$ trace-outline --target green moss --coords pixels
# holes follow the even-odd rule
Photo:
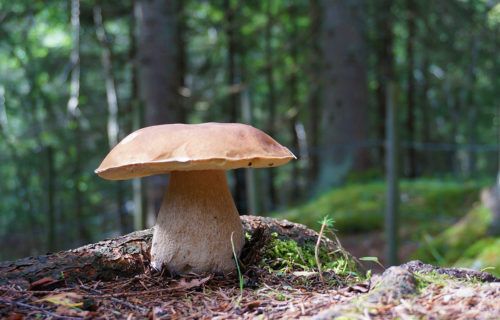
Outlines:
[[[466,250],[462,257],[455,262],[455,266],[473,268],[479,270],[484,270],[500,277],[500,256],[499,252],[500,244],[500,237],[495,238],[491,237],[489,238],[482,239],[476,242]]]
[[[439,273],[434,271],[430,272],[425,273],[419,272],[414,273],[415,278],[418,292],[424,291],[428,286],[432,284],[440,286],[447,286],[451,283],[456,284],[467,285],[471,285],[479,283],[479,280],[469,279],[458,279],[454,277],[444,274]]]
[[[279,239],[277,234],[273,234],[272,239],[265,249],[265,253],[260,266],[269,268],[274,271],[284,273],[295,271],[317,271],[317,264],[315,258],[315,244],[311,243],[307,243],[303,245],[299,245],[296,241]],[[331,271],[340,276],[348,276],[357,275],[356,263],[347,253],[339,251],[331,252],[321,246],[319,257],[323,271]]]
[[[385,184],[381,181],[362,184],[352,184],[332,190],[301,206],[273,215],[307,225],[312,228],[318,229],[317,221],[324,216],[331,216],[335,221],[335,228],[341,233],[363,232],[381,229],[383,225],[383,216],[385,205]],[[442,229],[443,225],[449,225],[458,217],[462,216],[478,197],[478,192],[483,183],[471,182],[460,182],[424,179],[405,181],[401,182],[401,210],[402,222],[419,229],[412,233],[417,237],[424,231],[434,233]]]
[[[434,238],[428,237],[426,243],[414,254],[413,258],[420,259],[427,262],[450,265],[456,262],[466,252],[468,248],[478,240],[485,237],[492,218],[492,214],[490,210],[482,206],[476,206],[466,215],[455,224],[444,231]],[[481,242],[474,248],[470,248],[471,252],[476,252],[481,247]],[[470,253],[469,257],[474,254]]]

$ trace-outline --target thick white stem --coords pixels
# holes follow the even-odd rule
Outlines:
[[[242,226],[238,213],[227,185],[225,172],[221,170],[208,170],[206,171],[177,171],[171,173],[170,182],[161,207],[154,230],[151,254],[151,265],[156,269],[161,269],[165,266],[171,273],[206,272],[227,273],[235,270],[230,234],[234,232],[233,239],[238,256],[244,243],[244,238]]]

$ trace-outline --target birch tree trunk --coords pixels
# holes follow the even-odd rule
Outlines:
[[[103,24],[102,9],[97,5],[94,9],[94,21],[96,29],[96,34],[101,46],[101,59],[105,80],[106,95],[108,108],[107,130],[109,149],[113,148],[118,143],[119,133],[119,129],[118,113],[119,109],[112,62],[112,51],[108,40],[108,36]],[[124,193],[123,188],[124,186],[122,181],[118,181],[116,184],[116,203],[120,230],[122,234],[132,231],[130,229],[124,204]]]
[[[82,142],[82,130],[80,122],[81,112],[79,109],[80,85],[80,4],[79,0],[71,0],[71,17],[72,39],[73,45],[70,58],[72,66],[70,85],[70,96],[67,105],[67,109],[69,116],[69,121],[74,122],[73,139],[74,146],[80,146]],[[75,219],[77,227],[78,240],[84,242],[90,242],[90,235],[85,225],[83,201],[83,195],[81,194],[80,187],[82,165],[80,156],[76,153],[75,157],[73,171],[73,192]]]

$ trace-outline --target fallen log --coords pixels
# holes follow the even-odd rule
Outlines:
[[[42,278],[48,278],[52,281],[70,282],[81,281],[102,280],[106,281],[121,277],[130,277],[145,272],[149,267],[149,255],[153,229],[151,228],[91,244],[75,249],[51,254],[24,258],[13,261],[0,262],[0,284],[16,283],[22,287],[26,287]],[[245,231],[252,235],[257,231],[265,230],[265,234],[276,233],[280,239],[291,239],[296,241],[300,244],[316,242],[318,234],[314,231],[302,225],[289,222],[285,220],[254,216],[241,216],[242,223]],[[329,245],[334,244],[328,241]]]

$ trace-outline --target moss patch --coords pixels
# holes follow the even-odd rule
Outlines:
[[[418,292],[424,291],[429,285],[448,286],[452,284],[456,286],[459,285],[463,286],[464,285],[472,285],[480,283],[480,281],[473,278],[469,279],[459,279],[446,274],[442,274],[434,271],[430,272],[422,273],[424,272],[417,272],[413,274],[415,278]]]
[[[434,238],[428,237],[426,243],[415,253],[414,258],[428,262],[442,265],[446,264],[449,265],[455,263],[467,250],[473,244],[479,239],[486,237],[488,227],[492,220],[492,215],[491,211],[483,206],[476,206],[465,216],[456,223],[438,235]],[[469,258],[473,256],[479,249],[481,242],[475,248],[471,248]]]
[[[267,269],[268,271],[283,275],[298,271],[315,272],[318,270],[315,256],[315,243],[310,243],[298,244],[296,241],[288,239],[280,239],[277,234],[272,234],[272,238],[266,246],[259,267]],[[322,267],[323,273],[332,273],[337,280],[342,279],[360,280],[362,277],[358,271],[356,263],[350,255],[342,249],[332,251],[322,245],[319,251],[319,257]]]
[[[385,184],[381,181],[362,184],[351,184],[341,188],[334,189],[303,205],[283,212],[274,214],[274,216],[304,224],[312,228],[318,228],[317,221],[324,216],[331,216],[335,221],[335,228],[342,233],[363,232],[381,229],[383,225],[383,216],[385,205]],[[479,182],[463,182],[423,179],[407,181],[401,182],[401,210],[402,222],[432,233],[439,231],[443,225],[448,225],[461,216],[465,214],[467,210],[477,199],[480,188],[484,184]]]
[[[455,266],[460,267],[467,267],[479,270],[483,270],[500,277],[500,237],[493,238],[488,238],[482,239],[476,242],[466,250],[462,257],[455,262]]]

